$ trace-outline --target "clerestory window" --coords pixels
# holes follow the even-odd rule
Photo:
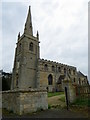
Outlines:
[[[48,65],[46,63],[44,66],[44,70],[48,70]]]
[[[55,68],[56,67],[52,66],[52,71],[55,72]]]
[[[61,68],[59,67],[58,66],[58,71],[61,72]]]

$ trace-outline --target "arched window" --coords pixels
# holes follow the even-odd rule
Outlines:
[[[84,78],[84,84],[86,84],[86,80]]]
[[[64,72],[66,75],[66,68],[64,68]]]
[[[48,65],[46,63],[44,66],[44,70],[48,70]]]
[[[53,65],[52,67],[52,71],[55,71],[55,67]]]
[[[29,50],[32,51],[33,51],[33,45],[32,41],[29,45]]]
[[[75,75],[75,70],[73,70],[73,74]]]
[[[71,74],[71,70],[69,68],[69,74]]]
[[[58,68],[58,72],[61,72],[61,68],[59,66]]]
[[[52,85],[53,83],[53,78],[51,74],[48,76],[48,85]]]

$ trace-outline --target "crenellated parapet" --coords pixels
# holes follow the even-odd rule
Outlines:
[[[76,67],[64,64],[57,62],[44,59],[39,59],[40,66],[40,70],[44,71],[48,71],[46,72],[50,71],[58,73],[58,72],[65,73],[67,72],[72,75],[76,75],[77,70]]]

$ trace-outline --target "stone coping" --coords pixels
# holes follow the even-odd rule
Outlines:
[[[3,93],[15,93],[19,92],[23,93],[28,92],[47,92],[47,89],[43,88],[34,88],[22,89],[17,88],[17,89],[5,91],[1,91],[0,94]]]
[[[76,70],[76,67],[74,66],[72,66],[61,63],[58,62],[45,59],[42,58],[41,60],[39,57],[38,61],[39,59],[39,62],[44,62],[50,64],[61,66],[67,67],[72,69],[75,70]]]

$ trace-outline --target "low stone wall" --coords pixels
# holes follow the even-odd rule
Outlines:
[[[90,94],[90,85],[85,85],[81,86],[77,86],[77,93],[80,94]]]
[[[77,86],[77,97],[80,98],[89,98],[90,100],[90,85],[84,85],[82,86]]]
[[[5,108],[10,111],[13,111],[14,113],[22,115],[24,113],[29,113],[34,112],[38,110],[43,109],[43,110],[48,109],[47,93],[48,92],[44,89],[30,89],[26,90],[18,90],[6,91],[2,92],[2,107]]]

